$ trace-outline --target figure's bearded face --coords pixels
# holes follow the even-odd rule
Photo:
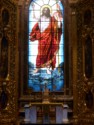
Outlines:
[[[42,12],[44,16],[45,16],[49,17],[50,15],[50,9],[47,7],[45,7]]]

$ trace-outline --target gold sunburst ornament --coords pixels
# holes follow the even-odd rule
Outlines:
[[[52,7],[50,5],[46,4],[44,4],[41,8],[41,13],[42,15],[42,10],[47,7],[48,8],[49,8],[51,14],[52,12]]]

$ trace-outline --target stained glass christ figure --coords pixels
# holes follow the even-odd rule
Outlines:
[[[58,64],[64,62],[62,61],[64,60],[60,59],[62,55],[58,55],[60,51],[60,44],[62,37],[62,33],[63,19],[62,12],[61,12],[59,3],[55,0],[52,0],[56,3],[51,2],[48,0],[49,4],[44,4],[40,6],[40,0],[39,0],[39,4],[37,1],[32,2],[31,9],[32,7],[32,18],[33,16],[32,24],[32,28],[29,35],[30,35],[30,42],[33,43],[37,41],[38,44],[37,49],[37,53],[35,62],[35,67],[32,73],[33,75],[38,73],[43,69],[45,68],[48,75],[51,74],[52,76],[52,72],[56,69],[56,66],[60,65]],[[39,15],[38,7],[39,5],[40,13]],[[37,12],[37,17],[36,15]],[[36,53],[36,50],[35,51]]]

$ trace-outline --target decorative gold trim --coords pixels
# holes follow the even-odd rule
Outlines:
[[[16,23],[17,17],[17,7],[14,3],[13,1],[9,0],[1,0],[0,3],[0,30],[2,34],[0,37],[1,37],[5,36],[8,40],[8,73],[6,78],[1,78],[0,76],[0,95],[2,91],[2,85],[4,81],[6,84],[6,88],[8,99],[7,105],[5,109],[0,109],[0,125],[9,125],[7,124],[12,125],[15,123],[16,123],[17,119],[17,87],[16,70],[17,72],[16,65],[16,48],[15,48],[17,44],[17,37],[16,39],[17,31],[16,27],[17,25],[17,21]],[[3,28],[2,16],[1,18],[2,12],[5,9],[7,9],[9,13],[9,21],[5,28],[7,28],[3,31],[4,26]],[[1,41],[0,43],[1,45]]]
[[[77,49],[77,53],[75,53],[76,59],[77,65],[76,63],[76,68],[74,70],[73,86],[73,90],[74,94],[73,93],[74,101],[74,122],[79,124],[82,125],[84,124],[89,125],[93,124],[94,120],[94,103],[93,105],[90,109],[87,107],[85,97],[89,90],[90,91],[91,91],[93,95],[93,100],[94,98],[94,84],[93,86],[94,80],[94,73],[91,78],[87,79],[86,80],[84,69],[85,71],[85,64],[84,57],[85,59],[84,50],[84,43],[87,35],[90,35],[92,42],[94,38],[93,39],[93,35],[94,23],[94,19],[93,15],[94,9],[92,4],[94,4],[93,0],[79,0],[77,4],[72,6],[71,7],[76,10],[76,17],[77,23],[76,21],[77,27],[77,41],[75,41],[75,42]],[[91,15],[92,15],[90,24],[86,25],[85,26],[83,19],[84,21],[84,13],[87,9],[91,10]],[[94,59],[93,57],[92,57],[93,61],[92,62],[93,65]],[[94,48],[94,46],[92,46],[92,51]],[[73,62],[75,62],[75,58],[74,57]],[[93,69],[93,74],[94,72],[94,67]],[[93,51],[92,54],[93,55]]]

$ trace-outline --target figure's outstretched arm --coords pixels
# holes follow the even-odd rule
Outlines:
[[[57,11],[53,14],[53,15],[55,19],[56,19],[58,23],[58,27],[60,28],[61,26],[62,20],[63,22],[63,17],[61,11],[59,10]]]

